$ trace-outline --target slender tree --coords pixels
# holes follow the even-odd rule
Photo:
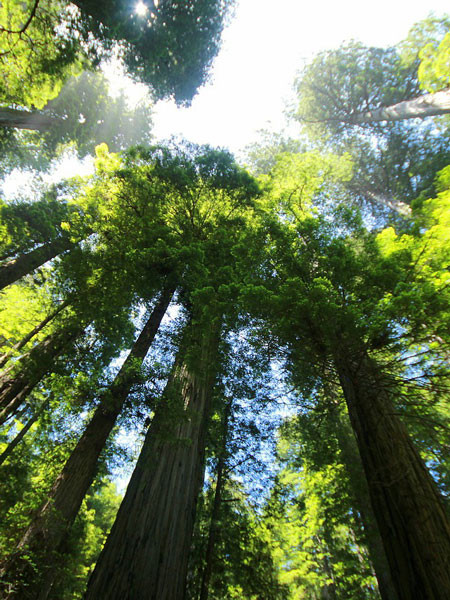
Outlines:
[[[338,422],[334,426],[335,434],[339,445],[340,457],[344,464],[351,484],[350,494],[360,518],[363,532],[362,538],[367,546],[370,558],[378,583],[378,588],[382,600],[397,600],[397,596],[390,572],[385,552],[370,500],[370,494],[364,474],[363,467],[354,435],[347,419],[336,410]]]
[[[208,534],[204,560],[205,560],[201,581],[199,600],[207,600],[209,593],[209,585],[213,567],[213,560],[216,540],[218,529],[218,523],[222,501],[223,488],[224,482],[224,474],[226,463],[227,443],[230,414],[232,409],[232,398],[229,398],[225,407],[223,418],[222,435],[221,445],[219,452],[216,470],[216,482],[214,494]]]
[[[7,446],[0,456],[0,466],[10,457],[16,447],[18,446],[25,436],[30,430],[32,426],[36,423],[47,407],[46,402],[43,402],[41,406],[34,411],[32,415],[25,424]]]
[[[55,317],[69,305],[69,301],[64,301],[59,304],[56,309],[51,312],[27,334],[24,337],[11,347],[9,351],[0,356],[0,368],[4,367],[7,363],[10,357],[23,348],[39,333],[44,329],[46,325],[52,321]]]
[[[108,392],[98,405],[91,420],[49,493],[48,498],[35,517],[20,541],[15,553],[3,567],[3,576],[15,581],[10,589],[5,592],[7,598],[32,597],[39,590],[39,598],[45,599],[50,592],[53,581],[56,574],[55,563],[62,543],[77,515],[82,502],[96,474],[99,457],[122,409],[129,392],[137,377],[137,372],[149,349],[172,297],[174,291],[173,287],[167,287],[162,293],[146,323]],[[38,567],[38,573],[34,572],[22,554],[32,552],[34,562]]]
[[[15,364],[5,371],[0,380],[0,422],[3,423],[9,416],[15,412],[20,405],[41,380],[46,375],[53,369],[55,360],[72,345],[75,340],[82,334],[84,327],[81,323],[69,322],[37,344],[19,362],[19,367]]]

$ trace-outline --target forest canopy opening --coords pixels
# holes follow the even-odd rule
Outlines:
[[[156,99],[171,98],[185,107],[202,95],[234,8],[228,0],[69,2],[7,0],[0,9],[0,173],[16,185],[16,193],[0,195],[0,597],[5,600],[144,600],[303,599],[446,600],[450,597],[449,448],[450,163],[449,126],[450,18],[431,16],[415,24],[403,42],[384,48],[353,41],[318,53],[298,71],[288,131],[265,132],[247,148],[241,161],[225,148],[176,138],[157,140],[153,128]],[[129,76],[147,86],[137,103],[103,69],[102,57],[115,51]],[[71,157],[69,172],[58,178],[56,168],[63,157]],[[82,159],[90,166],[84,174],[76,174]],[[24,183],[29,175],[34,183],[29,194]]]

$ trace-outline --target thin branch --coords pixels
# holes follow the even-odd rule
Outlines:
[[[31,22],[35,16],[36,12],[39,2],[39,0],[35,0],[35,2],[29,17],[21,29],[16,31],[12,30],[5,29],[4,27],[0,26],[0,32],[17,35],[21,35],[24,33],[31,23]]]

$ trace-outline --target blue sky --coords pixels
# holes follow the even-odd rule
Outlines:
[[[419,0],[379,0],[375,3],[362,0],[325,0],[309,2],[297,0],[238,0],[234,18],[224,33],[222,49],[214,64],[210,83],[200,90],[189,109],[177,109],[173,103],[158,103],[155,121],[155,134],[163,138],[177,133],[195,142],[228,147],[231,151],[237,151],[256,139],[258,129],[269,128],[279,131],[283,124],[283,110],[290,97],[292,84],[298,69],[318,51],[339,46],[344,41],[356,39],[368,45],[385,46],[395,44],[404,38],[414,23],[427,17],[431,11],[440,16],[449,11],[448,0],[429,0],[426,4]]]
[[[449,12],[448,0],[428,0],[426,5],[420,0],[379,0],[375,3],[362,0],[321,0],[310,2],[298,0],[237,0],[234,16],[224,33],[222,49],[214,62],[209,83],[200,90],[189,108],[177,108],[173,102],[159,102],[156,106],[154,121],[154,134],[160,140],[176,135],[198,143],[206,143],[227,148],[239,155],[239,151],[258,139],[258,130],[267,129],[279,132],[285,126],[284,111],[291,98],[291,90],[296,73],[316,52],[337,47],[344,41],[356,39],[368,45],[385,46],[394,44],[405,38],[412,24],[425,18],[432,12],[439,16]],[[33,177],[31,173],[20,173],[20,186],[18,180],[19,174],[13,172],[2,185],[6,198],[12,198],[19,192],[33,195]],[[68,157],[45,180],[54,181],[77,173],[88,174],[92,169],[92,161],[87,159],[83,164]],[[129,86],[130,95],[137,98],[143,94],[144,86]],[[109,71],[114,88],[127,83],[113,75],[113,66]]]

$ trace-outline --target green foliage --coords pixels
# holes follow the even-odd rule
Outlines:
[[[47,412],[33,427],[6,463],[2,465],[1,508],[4,518],[0,532],[0,555],[2,559],[14,546],[22,530],[28,525],[29,517],[44,501],[50,485],[75,444],[76,431],[70,429],[74,424],[74,418],[79,420],[80,416],[65,414],[61,403],[52,403],[53,414],[50,419]],[[66,558],[62,562],[59,554],[55,554],[55,562],[61,562],[59,575],[50,597],[61,599],[81,598],[89,575],[112,524],[121,499],[117,493],[115,485],[104,478],[100,478],[94,485],[83,505],[65,549]],[[19,429],[23,423],[17,421],[10,426],[11,431]],[[66,434],[62,433],[64,427],[70,428]],[[27,558],[33,565],[33,556]],[[0,444],[1,451],[5,444]]]
[[[231,5],[230,0],[192,0],[188,2],[163,2],[157,9],[154,4],[145,16],[134,13],[130,4],[117,0],[112,6],[110,2],[93,2],[80,0],[74,3],[80,10],[79,14],[67,1],[51,2],[30,0],[24,3],[13,0],[2,3],[0,15],[0,57],[4,81],[0,102],[7,106],[12,103],[41,109],[48,101],[57,96],[64,81],[72,75],[80,72],[88,57],[96,62],[99,56],[107,54],[119,43],[121,56],[133,77],[150,85],[157,99],[174,96],[178,103],[190,102],[198,89],[205,81],[212,61],[218,51],[225,17]]]
[[[149,144],[151,140],[152,116],[152,103],[148,94],[135,106],[131,106],[125,90],[111,90],[106,78],[102,73],[86,71],[76,77],[72,77],[66,81],[56,97],[47,102],[43,108],[46,115],[54,119],[52,126],[45,131],[37,132],[18,130],[8,132],[0,150],[3,158],[3,168],[6,172],[15,168],[34,168],[41,171],[46,169],[65,152],[75,153],[80,159],[95,154],[95,147],[101,143],[106,143],[111,150],[115,152],[126,150],[131,146],[139,144]]]
[[[70,12],[65,1],[42,1],[28,0],[24,2],[16,0],[5,0],[0,8],[0,61],[1,67],[0,104],[5,105],[15,104],[29,107],[42,108],[47,101],[57,96],[64,81],[71,76],[80,72],[82,67],[79,43],[70,31]],[[61,26],[65,21],[67,28]]]
[[[67,405],[55,401],[49,404],[48,410],[53,409],[52,416],[46,411],[8,460],[1,466],[2,474],[2,502],[1,511],[4,516],[0,537],[0,551],[2,558],[14,547],[22,531],[28,524],[30,515],[36,510],[45,498],[51,484],[74,444],[76,436],[75,422],[80,419],[80,415],[67,414]],[[28,410],[15,422],[11,423],[2,437],[2,450],[4,450],[11,436],[24,425],[29,415]],[[43,396],[39,395],[34,399],[42,402]]]
[[[152,122],[150,97],[143,98],[137,106],[130,108],[124,92],[113,98],[106,79],[101,73],[84,72],[83,74],[66,82],[58,96],[46,104],[45,109],[48,113],[60,119],[62,124],[53,128],[43,136],[49,153],[59,144],[75,142],[79,156],[83,157],[88,154],[93,154],[95,146],[105,142],[113,152],[124,150],[137,144],[148,144],[151,138],[150,133]]]
[[[334,182],[348,181],[351,177],[352,171],[352,165],[349,155],[344,155],[340,157],[331,154],[326,155],[315,152],[294,154],[284,153],[277,156],[273,167],[267,175],[260,176],[261,181],[268,189],[267,196],[277,209],[283,211],[283,216],[289,220],[301,219],[303,214],[310,212],[313,199],[317,199],[321,195],[330,194]]]
[[[353,115],[389,105],[418,95],[419,89],[415,69],[404,65],[396,49],[368,48],[359,43],[353,42],[336,50],[323,52],[314,58],[297,79],[297,92],[300,100],[295,117],[307,125],[309,131],[314,135],[342,135]]]
[[[167,2],[145,2],[148,10],[144,16],[131,12],[129,3],[122,0],[106,1],[78,0],[74,3],[79,7],[83,16],[87,17],[91,31],[106,45],[116,41],[121,43],[121,55],[128,70],[133,77],[150,85],[158,99],[174,96],[176,103],[190,103],[198,88],[205,82],[211,62],[219,50],[221,34],[226,16],[233,3],[229,0],[191,0],[187,1],[171,0]]]
[[[437,48],[435,44],[430,43],[423,48],[420,55],[422,60],[419,68],[418,75],[421,86],[428,91],[438,91],[450,87],[450,31],[444,37]]]
[[[274,139],[255,159],[258,182],[238,165],[228,152],[186,143],[135,147],[119,154],[97,145],[94,176],[62,185],[36,201],[0,205],[1,255],[8,260],[65,235],[79,245],[35,274],[6,289],[1,298],[0,327],[2,351],[7,351],[65,300],[68,308],[27,342],[22,351],[7,357],[13,373],[20,374],[29,352],[50,333],[63,333],[67,325],[80,325],[77,343],[65,349],[2,434],[2,450],[40,405],[51,404],[5,464],[4,503],[10,514],[0,529],[2,552],[13,546],[65,462],[87,418],[102,399],[113,400],[108,393],[120,353],[130,347],[144,309],[153,306],[158,293],[166,284],[176,286],[183,319],[191,317],[191,329],[178,337],[178,326],[169,328],[164,350],[151,354],[157,365],[131,364],[134,386],[120,423],[138,438],[172,358],[165,346],[182,339],[184,364],[198,369],[200,344],[193,337],[204,339],[220,320],[231,346],[220,381],[226,394],[217,394],[208,442],[208,466],[217,464],[221,455],[217,439],[227,438],[227,469],[254,458],[258,441],[270,460],[271,429],[261,425],[260,407],[266,402],[266,380],[271,370],[285,370],[296,392],[299,415],[281,430],[278,448],[278,474],[272,487],[257,505],[246,487],[256,470],[262,482],[262,460],[244,468],[233,478],[226,472],[210,590],[210,598],[317,598],[378,598],[368,556],[367,527],[360,514],[357,492],[362,480],[354,477],[345,453],[349,430],[337,390],[336,360],[341,356],[370,356],[383,370],[396,393],[395,408],[408,420],[411,434],[443,490],[448,489],[445,421],[447,417],[448,292],[450,169],[441,170],[432,194],[427,194],[435,172],[446,159],[444,135],[429,132],[422,137],[394,127],[378,140],[348,136],[333,154]],[[337,52],[320,55],[301,83],[312,90],[316,77],[329,77],[323,85],[342,86],[343,98],[332,110],[356,110],[391,102],[417,91],[416,58],[411,64],[396,50],[367,49],[353,43]],[[86,74],[71,82],[47,109],[67,114],[67,129],[44,139],[53,152],[58,140],[77,139],[80,153],[89,152],[98,136],[107,139],[114,151],[140,138],[124,137],[107,123],[104,113],[112,105],[111,118],[129,120],[122,99],[110,103],[103,78]],[[73,557],[60,571],[54,598],[81,597],[85,581],[113,519],[118,500],[111,484],[100,485],[107,466],[120,456],[114,444],[108,445],[96,488],[86,500],[63,554]],[[349,201],[366,186],[391,192],[401,202],[415,199],[411,220],[371,231]],[[193,599],[198,590],[210,524],[213,486],[204,493],[197,524],[190,588]],[[241,400],[239,426],[229,438],[219,431],[226,396]],[[105,24],[105,37],[122,40],[128,26],[111,33],[116,13]],[[76,125],[81,113],[90,131]],[[272,426],[281,417],[276,407],[271,415]],[[85,12],[106,10],[83,3]],[[325,115],[328,108],[321,102],[314,109]],[[436,138],[440,143],[436,158],[431,151]],[[177,88],[179,97],[188,98],[186,88]],[[421,176],[419,184],[407,182]]]
[[[314,146],[340,154],[349,153],[354,166],[352,179],[341,187],[346,198],[378,218],[379,222],[386,222],[386,214],[391,219],[393,210],[403,219],[408,218],[410,210],[408,205],[419,196],[425,197],[435,193],[434,182],[437,172],[449,163],[449,134],[445,119],[419,124],[410,120],[389,123],[353,122],[356,116],[406,100],[420,96],[424,86],[431,91],[445,88],[446,41],[449,23],[447,16],[431,17],[413,26],[406,39],[394,48],[369,48],[353,42],[338,49],[319,53],[297,78],[298,107],[293,117],[299,120]]]
[[[22,200],[0,205],[0,225],[4,230],[6,234],[0,243],[0,258],[4,259],[28,252],[36,246],[52,240],[62,235],[64,231],[63,223],[70,220],[70,207],[58,197],[58,188],[53,188],[43,194],[42,198],[37,201]]]
[[[47,289],[37,286],[17,286],[9,286],[2,294],[0,304],[0,354],[6,353],[42,320],[52,309],[52,301]],[[36,338],[38,339],[42,338],[42,334]]]
[[[224,489],[219,520],[215,525],[217,533],[213,559],[213,568],[208,597],[214,600],[224,599],[235,600],[242,598],[250,600],[264,599],[285,600],[289,598],[288,589],[280,582],[276,572],[270,537],[262,520],[249,503],[237,482],[229,479]],[[213,490],[209,489],[201,499],[197,521],[197,529],[192,556],[191,567],[194,571],[188,598],[198,598],[198,585],[201,580],[203,563],[202,556],[205,550],[210,523],[209,519]]]
[[[405,64],[414,64],[418,66],[418,78],[420,82],[421,88],[431,92],[440,90],[448,87],[448,73],[445,69],[445,64],[448,59],[448,32],[450,25],[450,19],[448,15],[443,15],[442,17],[430,16],[426,19],[415,24],[409,32],[407,37],[399,46],[402,59]]]
[[[85,590],[87,581],[95,565],[96,561],[115,518],[121,499],[113,482],[104,479],[96,482],[83,503],[69,539],[67,543],[65,563],[53,588],[50,598],[62,600],[73,600],[82,598]]]
[[[305,151],[305,143],[301,141],[287,137],[282,134],[275,134],[264,130],[259,132],[261,140],[247,147],[246,148],[245,161],[249,166],[250,171],[257,176],[267,174],[274,166],[279,155],[286,153],[295,154]]]
[[[376,581],[373,577],[367,551],[360,539],[359,526],[355,509],[351,501],[349,480],[344,467],[340,461],[339,452],[330,456],[317,445],[317,438],[302,436],[301,430],[285,428],[279,444],[279,459],[283,467],[279,474],[266,509],[267,513],[265,523],[270,535],[280,579],[289,589],[289,598],[301,598],[320,597],[330,594],[337,599],[360,597],[365,598],[377,598]],[[322,457],[322,463],[312,462],[304,455],[313,450],[317,457]]]
[[[428,83],[434,90],[438,84],[444,83],[439,89],[445,86],[445,68],[447,48],[446,36],[449,22],[447,17],[428,19],[415,25],[409,33],[407,38],[396,48],[384,48],[365,47],[360,43],[352,42],[337,49],[318,54],[299,76],[296,83],[299,102],[295,117],[304,123],[310,133],[314,136],[325,135],[337,139],[341,135],[348,132],[353,116],[416,97],[420,95],[419,77],[425,88],[429,77],[434,84]],[[418,77],[419,57],[423,59]],[[373,129],[373,124],[361,125]],[[433,68],[438,70],[433,74]]]

